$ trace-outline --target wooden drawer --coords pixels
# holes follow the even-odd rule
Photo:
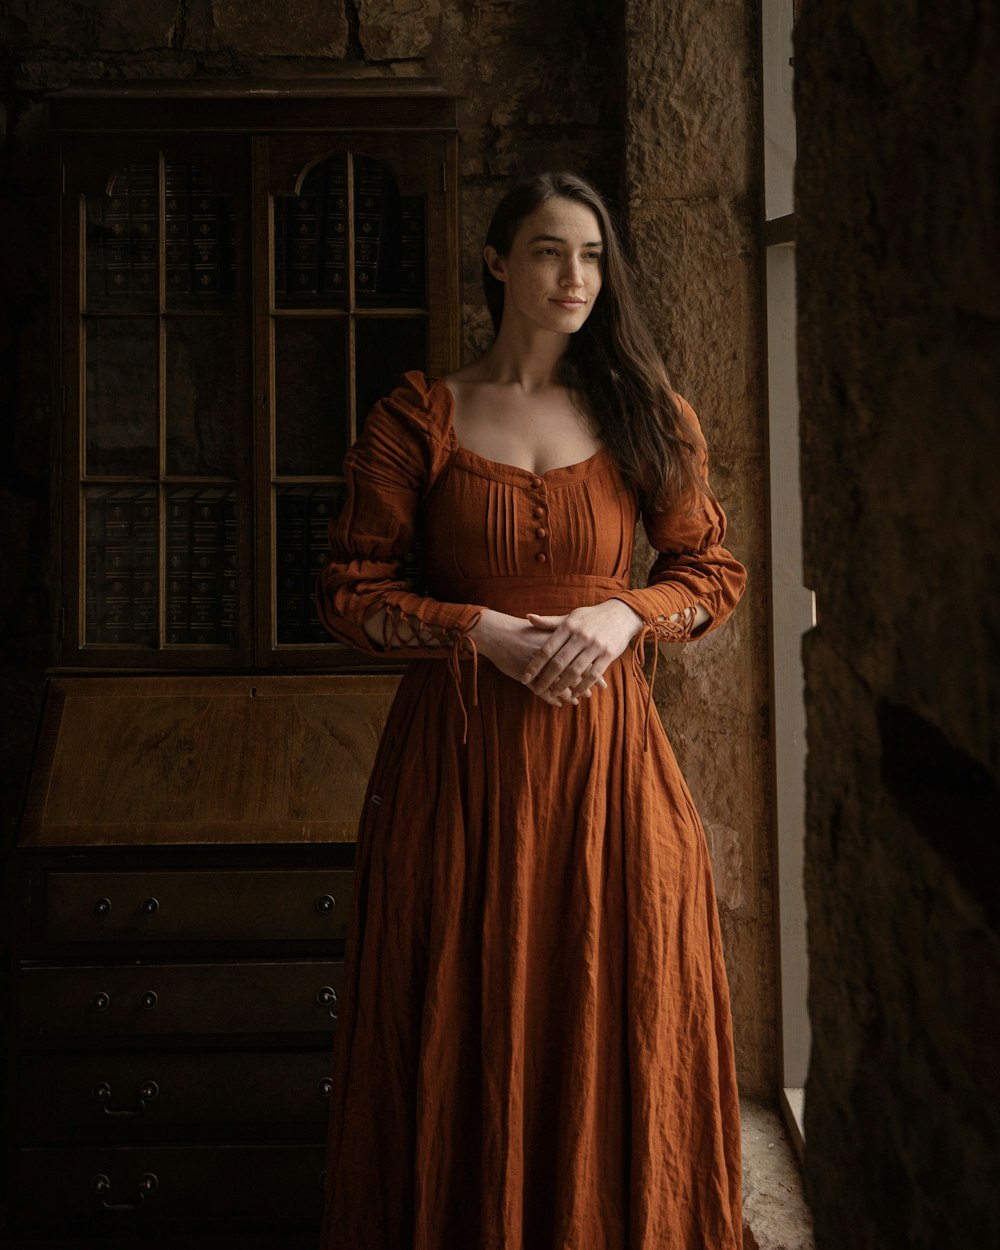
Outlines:
[[[73,1038],[136,1038],[175,1035],[230,1035],[308,1033],[331,1035],[336,1018],[343,964],[339,959],[273,962],[173,963],[89,966],[22,966],[19,974],[21,1035],[27,1042]]]
[[[55,943],[99,942],[176,942],[214,940],[244,941],[277,940],[344,940],[353,875],[349,870],[298,869],[231,871],[46,871],[44,917],[40,926],[42,940]]]
[[[14,1217],[18,1227],[44,1226],[75,1231],[183,1227],[205,1233],[217,1225],[229,1229],[276,1221],[295,1227],[312,1221],[318,1227],[323,1201],[325,1145],[270,1145],[262,1146],[162,1146],[21,1149],[15,1156]]]
[[[195,1126],[218,1135],[255,1125],[267,1125],[268,1132],[324,1140],[328,1115],[332,1052],[326,1050],[184,1053],[172,1052],[26,1055],[19,1060],[14,1096],[14,1128],[17,1140],[23,1144],[82,1139],[118,1142],[160,1138],[167,1131],[183,1132]]]

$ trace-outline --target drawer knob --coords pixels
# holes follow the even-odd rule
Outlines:
[[[97,992],[92,997],[90,1001],[90,1005],[94,1010],[101,1011],[106,1010],[111,1002],[108,994],[104,992]]]
[[[317,1180],[318,1188],[325,1191],[327,1184],[327,1172],[325,1168],[318,1173]]]
[[[319,914],[329,914],[334,911],[336,904],[335,898],[330,895],[324,895],[316,900],[315,909]]]
[[[110,1192],[111,1186],[110,1178],[105,1174],[98,1174],[93,1177],[91,1183],[91,1188],[101,1199],[101,1204],[106,1210],[127,1212],[137,1210],[148,1194],[154,1192],[158,1186],[158,1177],[152,1173],[145,1173],[140,1177],[137,1187],[137,1201],[116,1203],[109,1201],[107,1196]]]
[[[108,1082],[102,1081],[95,1085],[92,1092],[94,1097],[102,1106],[104,1114],[113,1117],[132,1117],[140,1115],[145,1111],[147,1103],[156,1097],[159,1093],[157,1082],[149,1080],[143,1083],[138,1092],[138,1106],[116,1109],[109,1106],[112,1095],[112,1091]]]
[[[107,915],[111,909],[111,901],[106,898],[99,898],[94,904],[93,911],[98,915]]]
[[[330,1098],[332,1091],[332,1079],[329,1077],[324,1077],[319,1082],[317,1086],[317,1091],[320,1097],[325,1098]]]
[[[153,915],[159,910],[159,901],[154,897],[148,897],[140,904],[140,911],[146,915]]]
[[[331,1019],[337,1020],[337,995],[335,990],[329,986],[322,986],[316,995],[316,1002],[321,1005],[329,1007],[329,1015]]]
[[[150,990],[143,993],[139,999],[139,1004],[142,1009],[147,1010],[152,1010],[157,1005],[158,997],[155,991]]]

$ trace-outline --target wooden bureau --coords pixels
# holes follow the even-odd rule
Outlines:
[[[51,1237],[82,1245],[188,1245],[187,1237],[210,1237],[219,1246],[313,1247],[322,1206],[331,1053],[352,884],[352,841],[379,732],[397,679],[386,675],[272,677],[60,677],[50,683],[28,802],[10,877],[12,1025],[7,1061],[11,1107],[7,1159],[10,1227],[23,1245],[49,1245]]]
[[[295,1250],[317,1242],[332,1048],[357,820],[397,670],[331,640],[315,612],[315,577],[328,561],[328,527],[345,502],[343,459],[375,401],[412,368],[441,377],[459,365],[461,335],[458,100],[430,80],[312,78],[79,82],[47,98],[53,231],[52,354],[51,675],[27,802],[14,846],[3,845],[4,924],[11,951],[3,982],[7,1130],[0,1176],[0,1250],[137,1250]],[[420,585],[419,549],[406,553],[401,575]]]

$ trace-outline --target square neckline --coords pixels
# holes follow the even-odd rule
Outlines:
[[[598,460],[609,454],[605,445],[601,445],[595,452],[585,459],[539,472],[516,465],[492,459],[474,451],[460,443],[454,428],[454,416],[456,408],[455,395],[442,377],[435,377],[426,379],[431,385],[441,387],[447,397],[447,420],[446,435],[453,450],[500,473],[517,474],[530,480],[546,479],[559,474],[579,476]]]

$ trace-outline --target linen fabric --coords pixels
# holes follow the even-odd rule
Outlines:
[[[631,589],[630,567],[640,504],[607,450],[543,475],[492,461],[458,445],[452,423],[453,398],[444,382],[411,372],[373,410],[344,464],[348,500],[331,529],[331,562],[320,578],[317,603],[333,637],[381,656],[409,659],[384,729],[360,822],[341,1005],[335,1038],[322,1250],[738,1250],[742,1245],[740,1128],[729,997],[712,872],[702,826],[658,716],[646,723],[650,691],[633,649],[608,667],[605,688],[576,707],[554,708],[468,650],[467,636],[483,608],[552,614],[615,597],[629,603],[645,621],[643,640],[691,640],[690,626],[661,619],[702,603],[712,617],[697,638],[722,625],[744,592],[745,569],[724,547],[726,518],[710,494],[642,518],[657,555],[645,588]],[[400,566],[419,535],[423,545],[427,593],[411,590]],[[385,608],[385,647],[373,647],[361,623]],[[685,402],[684,419],[707,464],[698,418]],[[408,646],[418,628],[438,645]]]

